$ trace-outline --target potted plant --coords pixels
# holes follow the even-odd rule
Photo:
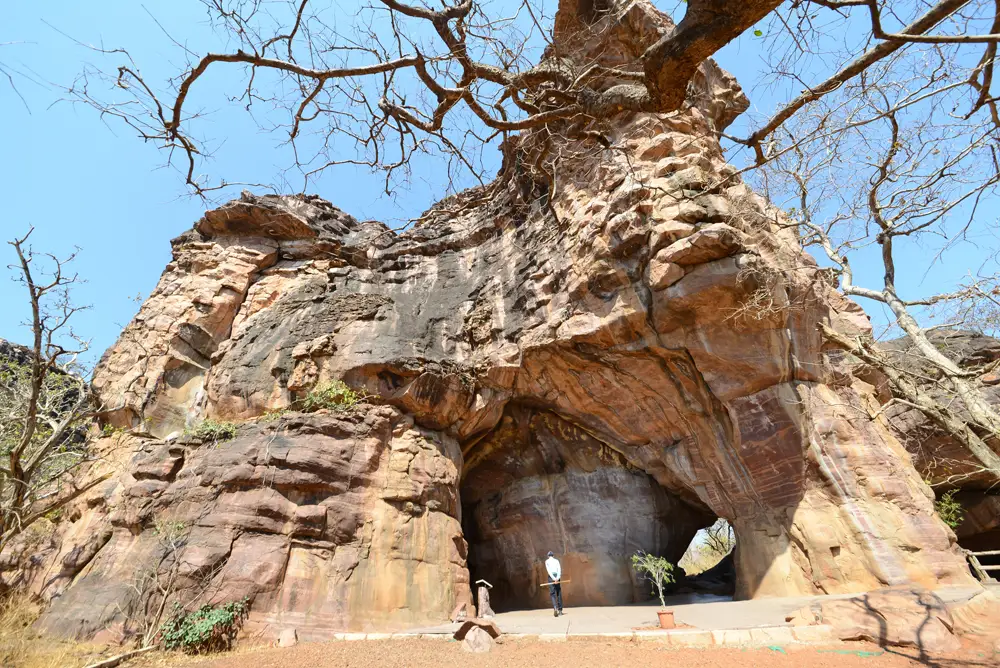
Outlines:
[[[632,556],[632,565],[641,578],[648,580],[653,584],[654,590],[658,596],[662,607],[658,612],[660,627],[666,629],[671,629],[675,627],[673,611],[666,610],[664,595],[664,586],[674,581],[672,564],[662,557],[650,554],[643,551],[639,551]]]

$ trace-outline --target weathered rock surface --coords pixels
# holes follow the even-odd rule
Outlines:
[[[151,567],[176,568],[175,588],[180,599],[200,596],[214,603],[252,597],[256,625],[294,626],[302,638],[316,637],[333,628],[357,631],[403,627],[448,615],[456,600],[470,601],[465,548],[460,526],[457,484],[462,458],[457,442],[447,436],[418,427],[394,408],[362,405],[345,414],[288,415],[272,423],[247,423],[233,441],[209,445],[187,437],[166,442],[150,441],[135,454],[118,483],[105,490],[106,498],[92,500],[101,509],[74,523],[49,571],[39,574],[48,595],[60,597],[42,626],[51,631],[87,636],[106,626],[136,602],[135,582]]]
[[[961,503],[965,512],[956,532],[963,546],[973,550],[1000,550],[1000,477],[989,471],[963,446],[919,411],[899,403],[887,406],[885,411],[896,435],[910,453],[916,468],[941,493],[956,489],[955,499]],[[929,332],[931,342],[956,361],[962,369],[979,376],[974,381],[991,404],[1000,406],[1000,376],[997,372],[997,364],[1000,360],[1000,340],[972,331],[942,329]],[[917,351],[907,337],[882,343],[881,347],[897,366],[909,370],[923,389],[967,420],[971,419],[961,402],[947,387],[935,382],[941,374]],[[877,387],[877,395],[883,404],[887,404],[894,394],[887,380],[875,370],[861,367],[855,372]],[[1000,453],[1000,443],[987,439],[989,445]]]
[[[835,636],[842,640],[865,640],[884,646],[914,647],[931,654],[953,652],[961,647],[961,643],[954,633],[955,623],[947,606],[935,593],[919,588],[895,587],[847,599],[819,602],[801,610],[788,619],[794,624],[805,623],[827,624],[832,626]]]
[[[965,489],[988,490],[999,481],[996,476],[984,471],[965,448],[918,411],[903,404],[896,404],[886,409],[893,427],[900,439],[913,456],[915,466],[935,484],[948,484],[949,480],[956,480],[956,486]],[[932,343],[951,357],[965,370],[979,372],[978,383],[990,404],[1000,405],[1000,378],[996,374],[995,365],[1000,359],[1000,340],[970,331],[942,329],[929,331],[928,336]],[[909,370],[926,391],[966,419],[971,419],[954,394],[948,388],[933,382],[940,377],[940,372],[928,362],[905,336],[879,345],[896,365]],[[886,380],[873,370],[861,369],[858,373],[878,386],[880,399],[886,403],[893,393]],[[992,445],[1000,451],[1000,444]]]
[[[136,433],[134,453],[121,476],[81,501],[35,587],[53,601],[42,625],[64,633],[91,634],[118,616],[135,572],[163,554],[157,521],[172,521],[188,530],[181,555],[185,582],[211,582],[209,598],[252,597],[251,623],[297,628],[301,636],[439,622],[469,596],[469,570],[497,584],[494,605],[543,604],[539,566],[549,548],[563,555],[567,602],[623,602],[640,596],[626,561],[635,548],[679,557],[694,530],[724,516],[735,526],[737,594],[743,597],[865,591],[887,585],[965,583],[971,580],[952,533],[934,514],[931,493],[880,416],[870,385],[852,381],[841,355],[824,347],[816,322],[854,332],[868,326],[858,306],[837,296],[791,234],[768,222],[779,214],[740,183],[724,160],[714,132],[746,107],[734,80],[709,62],[692,88],[690,108],[667,116],[622,114],[583,129],[600,133],[610,149],[573,126],[564,127],[556,191],[526,171],[540,139],[530,134],[509,141],[504,176],[494,184],[449,198],[401,235],[375,222],[361,223],[317,197],[244,197],[208,214],[173,244],[174,257],[158,286],[95,372],[94,389],[107,406],[121,407],[109,420]],[[566,2],[557,19],[557,39],[577,42],[568,54],[613,65],[623,52],[641,52],[671,25],[651,4],[640,0],[607,17],[611,28],[583,31]],[[336,378],[369,395],[371,406],[346,415],[287,416],[276,422],[255,421],[268,411],[292,407],[312,386]],[[235,440],[210,446],[170,436],[206,417],[245,422]]]
[[[549,604],[549,592],[539,584],[548,581],[540,555],[556,550],[565,572],[572,575],[572,582],[562,588],[565,606],[626,604],[650,599],[650,587],[635,576],[628,559],[639,548],[663,555],[675,563],[682,556],[698,529],[715,519],[708,513],[688,505],[659,485],[651,476],[629,465],[625,458],[580,428],[551,413],[512,408],[493,431],[479,443],[466,461],[461,490],[465,535],[471,546],[472,579],[484,578],[495,586],[490,596],[506,608],[543,607]]]
[[[0,364],[11,363],[21,366],[30,364],[32,357],[31,349],[21,345],[0,338]]]
[[[491,651],[494,644],[500,640],[501,634],[500,628],[493,620],[477,617],[464,622],[454,634],[454,638],[462,642],[463,650],[475,653],[485,653]]]
[[[464,651],[475,653],[486,653],[491,651],[494,641],[488,632],[477,626],[473,626],[468,631],[462,640],[462,647]]]
[[[951,612],[954,623],[954,633],[989,643],[1000,642],[1000,598],[992,591],[988,590],[978,594],[964,604],[954,607]]]
[[[298,637],[296,629],[292,628],[286,628],[281,631],[278,638],[278,647],[290,647],[295,646],[298,642]]]

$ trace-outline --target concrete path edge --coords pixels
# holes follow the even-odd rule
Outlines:
[[[793,644],[829,644],[838,642],[829,624],[808,626],[768,626],[745,629],[708,630],[695,629],[646,630],[600,633],[548,633],[530,634],[518,633],[504,634],[502,638],[534,640],[546,642],[558,642],[586,640],[598,641],[611,639],[659,643],[678,648],[737,647],[763,647]],[[335,641],[414,639],[453,640],[451,634],[401,632],[397,633],[339,633],[332,636]]]

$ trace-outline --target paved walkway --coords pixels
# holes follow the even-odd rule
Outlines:
[[[495,620],[505,634],[572,634],[625,633],[639,627],[657,627],[658,603],[621,606],[566,608],[565,615],[555,618],[550,609],[523,610],[496,614]],[[674,611],[676,622],[703,630],[751,629],[786,625],[785,616],[817,600],[841,598],[850,598],[852,594],[845,595],[786,598],[767,598],[744,601],[731,601],[726,598],[702,595],[668,597],[667,606]],[[976,587],[954,587],[938,590],[938,595],[947,603],[967,600],[983,589]],[[452,633],[459,627],[456,623],[426,628],[410,630],[417,633]]]

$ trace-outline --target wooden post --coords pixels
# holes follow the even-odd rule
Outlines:
[[[482,618],[490,618],[495,615],[490,605],[489,596],[489,590],[493,586],[485,580],[478,580],[476,584],[478,585],[477,600],[477,617]]]

